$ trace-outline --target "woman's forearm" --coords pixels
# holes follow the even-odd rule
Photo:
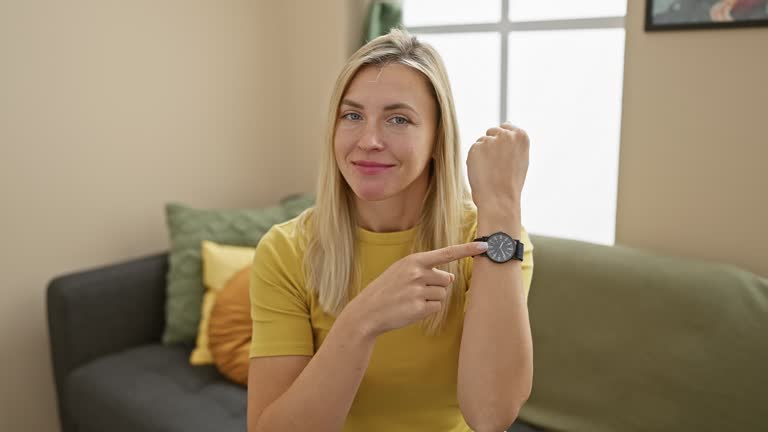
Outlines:
[[[523,288],[521,262],[513,260],[502,264],[492,263],[487,257],[474,258],[470,297],[465,316],[459,359],[458,388],[458,399],[463,415],[473,429],[479,431],[503,431],[515,420],[518,411],[529,395],[532,383],[532,345],[528,313]],[[513,209],[499,213],[483,213],[478,209],[478,236],[487,235],[502,230],[519,240],[521,231],[519,210]]]
[[[353,317],[342,312],[332,327],[323,343],[307,365],[288,389],[262,412],[252,432],[265,432],[295,430],[310,430],[320,432],[335,432],[342,429],[371,357],[376,339],[358,325]]]

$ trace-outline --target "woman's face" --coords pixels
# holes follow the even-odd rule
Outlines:
[[[436,126],[436,104],[430,91],[430,85],[426,77],[416,70],[404,65],[393,63],[383,67],[367,66],[360,68],[351,81],[340,103],[334,138],[335,157],[342,174],[351,188],[360,199],[367,201],[378,201],[395,196],[409,188],[418,178],[428,176],[428,168],[434,146]],[[371,167],[371,162],[386,165],[383,167]]]

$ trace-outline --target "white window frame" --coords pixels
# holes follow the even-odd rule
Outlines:
[[[444,34],[491,32],[500,34],[501,39],[500,48],[500,61],[501,67],[499,97],[500,101],[499,124],[507,120],[508,64],[508,36],[510,32],[529,31],[556,30],[625,28],[625,16],[590,18],[577,18],[557,20],[515,21],[509,21],[509,0],[501,0],[501,21],[492,23],[415,26],[406,26],[407,31],[417,34],[437,33]]]

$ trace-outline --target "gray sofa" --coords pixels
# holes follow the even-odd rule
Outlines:
[[[192,345],[163,346],[160,342],[164,324],[165,283],[167,268],[167,255],[163,253],[100,268],[57,277],[48,285],[47,298],[51,350],[61,423],[63,432],[116,431],[244,431],[246,423],[246,390],[227,381],[212,367],[191,367],[188,361]]]
[[[190,366],[189,357],[193,345],[165,346],[160,342],[164,324],[167,255],[162,253],[104,267],[56,277],[48,284],[47,297],[50,342],[62,432],[193,432],[197,431],[242,432],[246,430],[246,389],[227,380],[212,366]],[[523,432],[536,431],[519,422],[509,430]]]
[[[733,266],[665,256],[621,246],[607,246],[532,235],[535,268],[528,302],[534,350],[534,388],[511,431],[549,430],[602,432],[687,431],[768,431],[764,414],[768,401],[768,280]],[[188,359],[192,346],[163,346],[160,342],[163,326],[167,255],[156,255],[56,278],[48,286],[48,308],[51,348],[63,432],[182,431],[244,431],[246,427],[246,390],[225,380],[213,367],[190,367]]]

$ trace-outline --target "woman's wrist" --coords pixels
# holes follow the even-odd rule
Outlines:
[[[341,325],[346,331],[348,335],[358,341],[365,342],[371,342],[375,341],[377,334],[373,324],[370,320],[357,313],[356,304],[354,298],[342,311],[339,316],[338,316],[334,325]]]
[[[477,237],[486,236],[499,231],[503,231],[516,239],[520,239],[522,227],[521,224],[521,210],[519,202],[509,201],[499,201],[496,205],[490,206],[478,207],[477,219],[478,223],[477,228]]]

